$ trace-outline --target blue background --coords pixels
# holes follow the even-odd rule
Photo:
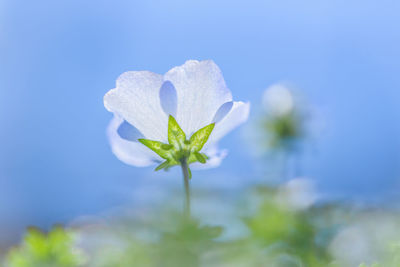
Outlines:
[[[252,101],[251,122],[257,119],[261,95],[268,86],[276,82],[291,81],[320,113],[326,126],[315,142],[315,148],[304,160],[304,175],[314,179],[321,193],[327,196],[356,197],[363,199],[397,199],[400,174],[400,104],[400,60],[399,1],[317,1],[210,1],[97,1],[3,0],[0,4],[0,225],[12,234],[28,224],[46,227],[55,222],[66,222],[80,215],[97,213],[116,206],[137,201],[137,195],[158,194],[156,188],[168,183],[180,185],[178,172],[154,174],[151,168],[134,168],[119,162],[111,152],[105,134],[105,129],[112,116],[103,107],[103,95],[114,86],[117,77],[126,70],[149,70],[163,74],[172,67],[183,64],[187,59],[212,59],[219,65],[236,100]],[[259,175],[259,165],[267,163],[253,157],[243,131],[248,124],[223,139],[221,146],[230,149],[229,156],[218,169],[194,173],[193,187],[199,186],[202,182],[229,188],[234,184],[247,183]]]

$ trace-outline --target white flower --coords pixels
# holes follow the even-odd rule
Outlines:
[[[147,71],[131,71],[123,73],[116,82],[116,88],[109,91],[104,97],[104,106],[115,115],[107,130],[108,135],[114,154],[122,161],[133,166],[147,166],[160,163],[162,158],[137,140],[143,138],[168,143],[168,118],[171,114],[188,137],[203,127],[215,122],[215,126],[209,138],[202,151],[210,158],[202,167],[213,167],[218,166],[226,155],[226,151],[218,149],[217,142],[230,131],[248,119],[250,103],[234,102],[230,91],[227,87],[220,70],[212,60],[200,61],[190,60],[181,66],[175,67],[163,75],[158,74]]]

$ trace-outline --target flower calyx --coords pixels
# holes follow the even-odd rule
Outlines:
[[[190,139],[186,139],[186,135],[172,115],[170,114],[168,124],[168,144],[158,141],[146,139],[139,139],[138,141],[156,153],[162,158],[166,160],[156,167],[155,172],[162,169],[167,170],[172,166],[179,165],[185,160],[188,164],[199,162],[205,164],[208,159],[207,155],[200,152],[201,150],[208,140],[215,126],[214,122],[200,129],[191,135]]]

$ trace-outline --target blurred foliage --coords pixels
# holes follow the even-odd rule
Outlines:
[[[287,203],[280,201],[279,195],[279,191],[274,191],[269,188],[259,188],[260,192],[264,192],[259,208],[256,213],[245,219],[246,224],[251,232],[250,241],[265,249],[268,253],[270,258],[272,258],[277,266],[327,266],[332,260],[324,245],[317,243],[317,238],[321,230],[315,222],[316,216],[311,216],[310,210],[306,209],[299,210],[292,207]]]
[[[46,234],[35,228],[29,228],[24,240],[20,246],[10,251],[8,257],[6,266],[13,267],[71,267],[82,266],[83,260],[83,255],[75,248],[73,235],[60,227],[55,227],[55,228],[46,235]]]
[[[201,257],[209,251],[214,250],[218,248],[218,243],[214,241],[222,232],[222,228],[217,226],[201,226],[198,220],[191,218],[181,218],[177,223],[177,225],[174,231],[163,233],[159,241],[155,246],[155,258],[157,262],[154,266],[164,266],[168,267],[181,266],[199,266],[201,262]]]
[[[277,206],[270,202],[264,202],[258,213],[253,217],[249,219],[247,224],[251,230],[252,238],[262,246],[269,248],[272,255],[288,254],[298,258],[298,261],[310,264],[307,266],[321,266],[323,262],[325,263],[329,258],[327,253],[315,243],[316,231],[306,214]]]
[[[185,217],[173,212],[160,219],[156,222],[148,222],[145,229],[137,224],[131,224],[130,228],[126,228],[126,221],[121,225],[115,224],[113,228],[109,228],[106,239],[106,244],[95,249],[90,258],[89,266],[104,267],[110,267],[114,266],[121,267],[144,266],[164,266],[168,267],[177,266],[202,266],[203,257],[209,252],[218,249],[218,242],[214,240],[219,237],[222,231],[222,227],[203,225],[197,219]],[[146,232],[146,235],[140,235]]]
[[[232,226],[229,221],[223,226],[213,226],[205,224],[199,218],[182,216],[178,212],[164,208],[164,212],[155,212],[154,216],[140,215],[109,219],[105,224],[87,223],[88,227],[82,226],[73,232],[56,227],[47,234],[33,228],[29,229],[21,245],[9,251],[4,267],[76,267],[80,266],[97,267],[114,267],[157,266],[173,267],[177,266],[238,267],[256,266],[267,267],[400,267],[400,243],[396,243],[397,235],[392,235],[391,241],[380,240],[381,244],[388,244],[384,253],[375,253],[368,249],[362,254],[353,231],[345,239],[336,238],[347,229],[358,229],[358,233],[379,236],[379,230],[373,233],[376,223],[375,216],[380,213],[353,207],[342,203],[333,203],[301,205],[287,201],[288,193],[283,188],[255,187],[244,206],[238,205],[236,216],[246,229],[246,234],[226,239],[223,234]],[[341,257],[331,251],[333,242],[352,256],[352,248],[356,256],[355,261],[346,261],[346,257]],[[388,216],[380,222],[392,222],[396,216]],[[373,219],[374,223],[361,224]],[[79,244],[75,237],[77,233],[79,237]],[[250,207],[244,214],[245,207]],[[292,198],[298,202],[302,199]],[[392,229],[398,225],[393,223]],[[372,258],[368,253],[375,254]],[[381,229],[388,229],[382,225]],[[354,240],[354,247],[350,243]]]

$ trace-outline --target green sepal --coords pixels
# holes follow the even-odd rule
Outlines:
[[[173,148],[173,146],[169,144],[162,144],[161,147],[163,150],[171,150],[169,149]]]
[[[169,116],[168,127],[168,138],[169,144],[173,146],[178,151],[182,149],[185,141],[186,140],[186,136],[184,132],[179,125],[175,119],[172,115]]]
[[[196,158],[200,163],[204,164],[206,163],[206,159],[202,154],[198,152],[194,152],[194,154]]]
[[[169,151],[163,149],[163,145],[165,145],[164,143],[157,141],[150,140],[146,139],[138,139],[138,141],[152,150],[160,156],[161,158],[168,159],[171,157]]]
[[[190,164],[194,163],[199,162],[199,161],[195,155],[195,153],[190,153],[190,155],[188,159],[188,164]],[[206,159],[206,161],[210,158],[204,153],[198,153]]]
[[[207,160],[210,158],[204,153],[199,153]]]
[[[212,123],[202,128],[193,134],[190,138],[190,147],[192,152],[198,152],[202,149],[204,145],[207,141],[213,130],[215,125],[215,123]]]
[[[158,171],[162,169],[166,169],[167,170],[170,166],[169,161],[167,160],[158,165],[155,169],[155,171]]]
[[[216,124],[212,123],[195,132],[188,141],[185,134],[173,116],[170,115],[168,123],[168,144],[157,141],[145,139],[138,139],[138,141],[156,153],[165,160],[155,168],[155,172],[162,169],[167,170],[173,166],[181,164],[182,160],[186,159],[188,164],[199,162],[205,164],[209,157],[203,153],[200,153],[200,151],[208,140]],[[190,169],[188,169],[190,179],[192,174]]]
[[[188,160],[188,164],[191,164],[197,162],[197,159],[193,153],[190,153]]]

